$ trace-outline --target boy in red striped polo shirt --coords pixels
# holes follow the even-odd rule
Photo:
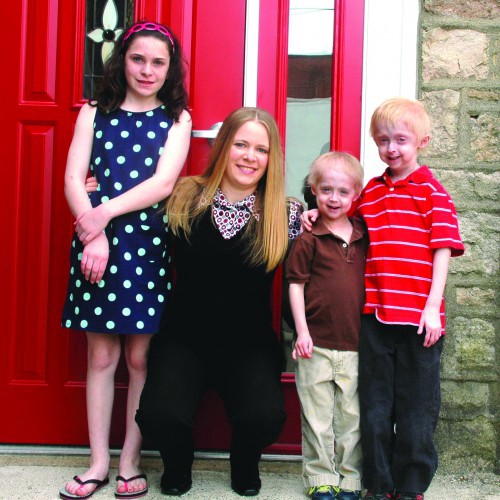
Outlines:
[[[382,175],[371,180],[363,190],[357,209],[366,222],[370,240],[365,273],[366,300],[363,312],[359,353],[359,388],[361,411],[361,431],[364,460],[363,469],[364,486],[369,490],[364,500],[386,499],[419,500],[423,498],[437,468],[437,454],[433,440],[440,407],[440,357],[442,352],[445,321],[443,296],[450,257],[463,254],[464,247],[459,234],[456,210],[450,196],[426,166],[418,166],[417,154],[428,145],[430,137],[430,120],[421,102],[395,97],[382,103],[373,114],[370,129],[382,160],[388,167]]]

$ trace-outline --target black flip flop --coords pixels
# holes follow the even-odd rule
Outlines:
[[[109,483],[109,478],[107,477],[103,480],[94,479],[90,479],[83,482],[78,476],[74,476],[72,479],[82,486],[89,484],[96,484],[96,488],[88,494],[83,496],[69,493],[65,487],[60,490],[59,494],[61,499],[66,500],[82,499],[82,500],[90,498],[95,492],[99,490],[105,486]]]

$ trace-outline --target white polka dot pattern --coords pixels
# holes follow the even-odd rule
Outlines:
[[[81,273],[80,266],[83,248],[75,234],[72,242],[70,257],[70,275],[67,295],[61,323],[67,328],[102,333],[116,333],[125,334],[157,332],[167,296],[170,288],[166,241],[167,233],[164,216],[159,209],[160,203],[152,207],[112,219],[105,232],[110,244],[109,262],[102,281],[98,284],[90,284]],[[91,205],[96,206],[125,192],[153,175],[172,123],[162,106],[151,111],[142,113],[132,113],[121,110],[107,115],[97,111],[94,126],[94,141],[91,163],[91,172],[98,178],[99,190],[90,194]]]

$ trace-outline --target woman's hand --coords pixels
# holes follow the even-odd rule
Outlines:
[[[84,275],[86,280],[90,281],[90,283],[99,283],[103,275],[106,268],[109,256],[109,244],[107,238],[102,232],[88,244],[84,247],[81,263],[81,270]]]
[[[108,224],[110,220],[110,218],[107,212],[105,204],[102,204],[85,212],[78,216],[75,222],[75,229],[81,242],[85,245],[87,245],[100,234],[101,234]]]
[[[319,215],[319,210],[317,209],[312,209],[302,213],[300,218],[303,230],[309,231],[309,233],[312,229],[312,224],[318,219]]]

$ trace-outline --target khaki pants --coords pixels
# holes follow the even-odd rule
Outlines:
[[[325,485],[339,486],[347,490],[362,490],[361,476],[362,458],[359,421],[360,415],[358,393],[358,352],[340,351],[314,347],[312,359],[299,358],[296,363],[296,383],[301,405],[303,464],[303,478],[305,487]]]

